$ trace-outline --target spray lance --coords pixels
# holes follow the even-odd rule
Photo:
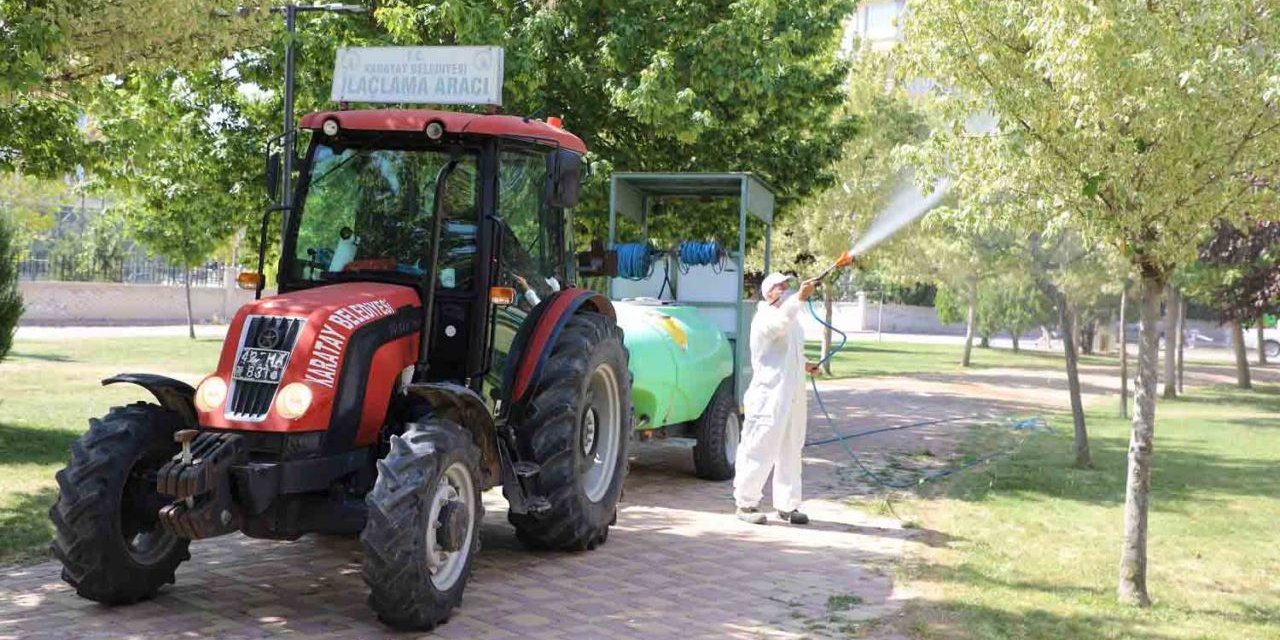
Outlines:
[[[851,249],[843,252],[834,262],[823,271],[810,280],[819,285],[836,269],[852,266],[857,266],[857,259]]]

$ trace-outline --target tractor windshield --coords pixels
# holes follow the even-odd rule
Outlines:
[[[320,144],[313,151],[308,187],[299,214],[295,252],[289,273],[292,282],[327,282],[360,278],[360,274],[397,277],[416,282],[432,267],[429,262],[436,179],[440,170],[451,158],[440,150],[335,148]],[[444,198],[439,210],[443,217],[438,288],[467,290],[472,286],[474,257],[477,250],[476,196],[477,180],[475,155],[464,154],[447,178]]]

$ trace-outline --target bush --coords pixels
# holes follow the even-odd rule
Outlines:
[[[6,356],[11,348],[18,321],[23,311],[23,302],[19,289],[17,264],[18,250],[15,241],[14,227],[7,218],[0,216],[0,361]]]

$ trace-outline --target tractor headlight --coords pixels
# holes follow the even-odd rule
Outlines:
[[[340,130],[339,122],[335,119],[331,118],[324,121],[322,125],[322,130],[325,135],[331,137],[336,136]]]
[[[312,404],[313,394],[311,390],[306,384],[299,382],[293,382],[283,387],[277,395],[275,406],[277,414],[286,419],[295,419],[302,416]]]
[[[194,401],[198,410],[202,412],[210,412],[222,405],[227,395],[227,383],[219,376],[210,376],[201,382],[196,391]]]

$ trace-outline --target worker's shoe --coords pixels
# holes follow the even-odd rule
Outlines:
[[[779,519],[785,522],[796,525],[807,525],[809,522],[809,517],[805,514],[797,510],[793,510],[791,511],[779,511],[778,514]]]
[[[758,508],[752,507],[743,508],[739,507],[736,512],[736,517],[740,520],[752,524],[757,524],[762,525],[767,523],[767,519],[764,513],[760,512]]]

